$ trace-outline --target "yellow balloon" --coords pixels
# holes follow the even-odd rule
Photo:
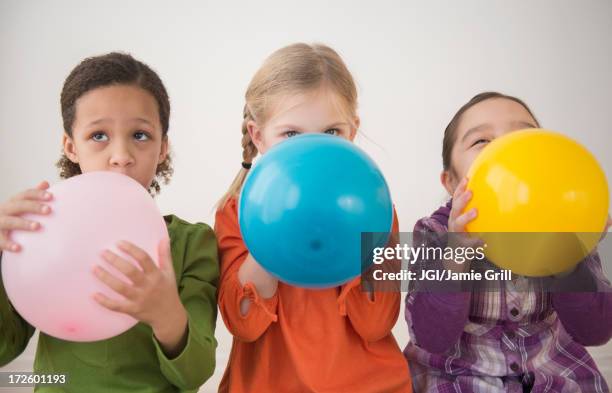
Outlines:
[[[525,276],[544,276],[556,274],[569,270],[591,252],[597,244],[607,221],[609,194],[606,176],[593,155],[579,143],[559,133],[541,129],[529,129],[512,132],[491,142],[474,161],[468,173],[468,187],[474,194],[465,211],[477,207],[478,217],[467,225],[466,230],[483,239],[486,245],[485,254],[488,259],[500,267]]]

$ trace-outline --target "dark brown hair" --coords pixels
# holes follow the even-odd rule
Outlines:
[[[540,126],[535,116],[525,102],[518,98],[497,92],[482,92],[472,98],[457,111],[446,128],[444,132],[442,152],[443,170],[451,170],[451,153],[456,141],[456,134],[457,128],[463,114],[469,109],[479,103],[489,99],[501,98],[511,100],[523,106],[536,122],[536,126]]]
[[[147,65],[135,59],[131,55],[122,53],[113,52],[104,55],[86,58],[74,68],[64,82],[60,100],[64,131],[68,136],[72,138],[72,129],[75,118],[77,100],[86,93],[97,88],[115,85],[131,85],[140,87],[151,94],[157,102],[162,131],[162,137],[166,139],[169,126],[170,104],[167,92],[159,76]],[[158,164],[155,178],[149,188],[150,194],[157,194],[160,190],[159,180],[168,183],[173,172],[170,155],[164,161]],[[79,165],[68,159],[63,153],[56,165],[60,171],[60,177],[65,179],[82,173]]]

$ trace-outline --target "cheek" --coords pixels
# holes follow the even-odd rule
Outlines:
[[[467,176],[471,163],[473,162],[476,156],[476,152],[473,150],[469,150],[460,153],[462,154],[456,154],[452,163],[452,167],[454,176],[458,182],[466,176]]]
[[[139,166],[149,168],[156,168],[159,163],[161,162],[160,159],[161,146],[148,146],[144,149],[135,149],[135,156],[137,163],[143,164]]]
[[[82,152],[79,156],[79,161],[78,163],[83,173],[94,171],[106,170],[107,166],[107,161],[102,154],[91,151],[87,152]]]
[[[89,141],[87,141],[76,145],[77,149],[76,150],[79,160],[81,167],[88,167],[92,166],[98,168],[104,164],[108,161],[108,147],[106,143],[96,143]]]
[[[459,168],[458,169],[459,174],[462,178],[468,175],[469,170],[472,164],[480,152],[480,150],[476,150],[472,149],[465,154]]]
[[[263,154],[272,147],[277,144],[281,142],[285,139],[285,137],[281,135],[266,135],[264,134],[261,140],[260,145],[258,148],[259,153]]]

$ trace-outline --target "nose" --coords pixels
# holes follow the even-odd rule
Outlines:
[[[133,165],[135,161],[133,156],[130,151],[129,147],[122,143],[117,143],[114,147],[112,151],[110,159],[110,163],[111,167],[116,168],[124,168]]]

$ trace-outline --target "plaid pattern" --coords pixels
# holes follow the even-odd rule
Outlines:
[[[414,332],[410,328],[412,306],[415,292],[410,292],[406,298],[406,315],[411,341],[403,352],[409,361],[415,392],[449,393],[548,392],[573,393],[609,392],[608,386],[585,348],[573,340],[564,328],[552,306],[551,295],[540,290],[526,290],[527,280],[520,277],[514,281],[499,282],[499,291],[473,291],[471,301],[471,307],[468,320],[460,339],[451,349],[442,354],[429,353],[415,344]],[[446,222],[448,215],[442,208],[433,215],[418,222],[414,231],[447,232]],[[595,252],[584,261],[601,286],[610,287],[610,283],[604,276],[599,259]]]

